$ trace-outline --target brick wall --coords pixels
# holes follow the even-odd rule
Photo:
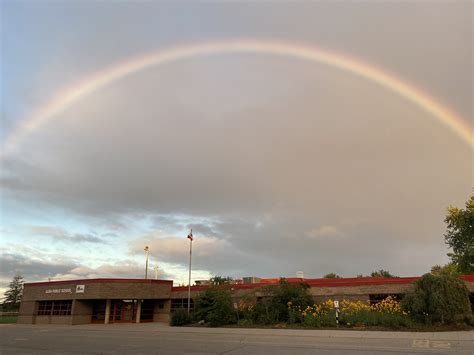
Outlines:
[[[72,310],[72,324],[86,324],[91,323],[92,317],[92,306],[91,302],[79,300],[77,300],[77,299],[73,301]]]
[[[89,280],[82,280],[66,283],[41,283],[37,285],[33,284],[25,284],[22,301],[41,300],[98,299],[147,299],[170,298],[172,283],[158,283],[136,282],[100,282],[100,280],[96,282],[88,282]],[[75,292],[77,285],[84,285],[84,293],[79,293]]]

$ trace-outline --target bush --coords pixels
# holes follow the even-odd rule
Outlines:
[[[279,317],[279,310],[273,307],[273,303],[271,299],[265,299],[258,301],[255,305],[253,309],[252,319],[255,323],[260,324],[267,325],[274,324],[278,323]]]
[[[381,326],[393,328],[409,327],[412,323],[409,318],[409,317],[401,313],[394,313],[384,312],[369,310],[362,310],[356,313],[348,314],[341,314],[340,319],[341,323],[351,325],[377,326]]]
[[[335,311],[336,310],[332,310],[327,312],[319,314],[314,314],[310,313],[305,316],[302,323],[306,326],[311,327],[327,327],[336,326]]]
[[[295,307],[305,308],[313,303],[313,299],[309,293],[309,287],[306,283],[291,284],[283,279],[281,279],[278,285],[270,285],[265,288],[264,292],[271,296],[268,307],[271,309],[271,316],[268,320],[273,320],[274,317],[274,322],[287,322],[290,316],[289,311],[289,304]]]
[[[195,309],[194,316],[197,321],[203,320],[209,323],[210,326],[215,327],[228,324],[235,323],[236,319],[234,310],[232,304],[231,294],[229,290],[221,287],[216,286],[207,289],[195,299]]]
[[[415,283],[414,292],[406,295],[402,302],[402,307],[415,319],[430,324],[437,322],[445,323],[454,323],[456,315],[468,313],[469,309],[469,292],[465,285],[460,279],[453,275],[445,274],[440,275],[426,274]]]
[[[466,315],[463,320],[464,320],[464,323],[469,326],[474,327],[474,317],[471,315]]]
[[[192,323],[192,318],[190,314],[188,314],[187,310],[183,308],[180,308],[176,310],[171,314],[170,325],[173,326],[181,326]]]

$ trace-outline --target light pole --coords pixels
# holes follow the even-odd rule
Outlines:
[[[158,280],[158,270],[159,268],[157,264],[154,268],[155,272],[155,280]]]
[[[146,260],[145,275],[145,279],[147,279],[148,267],[148,260],[149,252],[149,248],[147,245],[144,249],[146,256]]]

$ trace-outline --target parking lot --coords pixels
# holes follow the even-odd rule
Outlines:
[[[136,354],[231,354],[235,355],[246,354],[306,354],[310,353],[327,354],[347,354],[368,353],[372,354],[423,353],[442,353],[471,354],[474,347],[474,332],[452,332],[430,333],[318,330],[255,329],[172,327],[158,323],[138,324],[86,325],[77,326],[27,325],[8,324],[0,326],[1,335],[0,346],[2,354]]]

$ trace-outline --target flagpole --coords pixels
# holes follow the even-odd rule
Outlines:
[[[192,245],[193,239],[192,234],[192,230],[191,228],[190,237],[191,235],[190,241],[190,245],[189,264],[189,271],[188,290],[188,315],[190,312],[190,308],[191,290],[191,269],[192,251]]]

